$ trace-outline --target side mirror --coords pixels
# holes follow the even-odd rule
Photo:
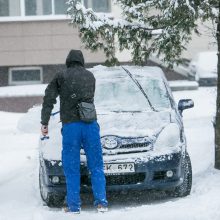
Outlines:
[[[183,110],[187,109],[192,108],[194,107],[194,103],[192,99],[181,99],[180,101],[179,99],[178,108],[178,109],[182,117],[182,114]]]

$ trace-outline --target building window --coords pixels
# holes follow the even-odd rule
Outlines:
[[[66,4],[67,0],[0,0],[0,17],[26,16],[32,16],[53,15],[66,15],[67,11],[68,5]],[[94,11],[107,13],[111,11],[111,0],[79,0],[88,8],[93,8]]]
[[[6,0],[0,0],[0,16],[9,16],[9,2]]]
[[[42,83],[43,79],[42,72],[42,68],[40,67],[21,67],[17,68],[10,68],[9,71],[9,85],[18,85],[33,84],[37,84]]]
[[[55,14],[59,14],[57,15],[62,14],[66,14],[67,12],[68,7],[66,3],[66,0],[54,0],[54,5],[55,11],[54,9]]]
[[[52,1],[50,0],[44,0],[43,3],[43,13],[41,14],[46,15],[51,15],[52,13]]]
[[[51,15],[56,14],[63,15],[67,13],[67,9],[68,7],[66,3],[66,0],[25,0],[25,15],[29,16],[40,15]]]
[[[37,12],[37,4],[36,0],[25,0],[25,15],[35,15],[39,14]]]
[[[111,11],[111,4],[110,0],[85,0],[83,1],[85,6],[85,7],[90,8],[91,8],[96,12],[102,12],[107,13]]]
[[[43,15],[51,15],[52,13],[52,1],[50,0],[25,0],[25,14],[26,16]]]
[[[20,10],[20,0],[0,0],[0,17],[13,16],[19,16],[21,15]]]

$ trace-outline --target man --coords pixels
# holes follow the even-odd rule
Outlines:
[[[69,211],[75,213],[80,213],[80,150],[83,146],[87,159],[88,167],[91,175],[92,188],[94,197],[94,203],[98,211],[107,211],[106,188],[105,190],[106,185],[103,167],[103,162],[99,130],[99,126],[96,120],[90,123],[87,123],[80,120],[77,105],[81,102],[93,103],[94,99],[95,85],[95,79],[92,73],[84,68],[84,60],[82,52],[79,50],[71,50],[68,55],[66,61],[67,70],[62,73],[58,73],[46,88],[41,115],[41,122],[42,126],[41,130],[43,135],[47,135],[48,131],[48,124],[51,112],[58,96],[60,97],[60,115],[63,127],[62,128],[63,141],[62,142],[63,147],[62,152],[62,162],[64,173],[66,178],[67,194],[67,207],[64,211]]]

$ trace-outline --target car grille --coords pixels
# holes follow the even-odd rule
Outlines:
[[[106,176],[106,182],[107,186],[110,185],[125,185],[141,183],[145,180],[145,173],[135,173],[137,174],[121,175],[112,175]]]
[[[117,137],[117,141],[118,145],[115,148],[111,149],[107,148],[104,146],[102,146],[102,149],[103,155],[109,155],[126,154],[133,153],[146,152],[151,151],[153,148],[153,143],[154,139],[152,138],[147,137],[131,138],[125,138]],[[85,155],[85,153],[82,145],[81,154],[81,155]]]
[[[121,175],[106,175],[106,184],[107,186],[116,185],[125,185],[141,183],[145,180],[145,173],[135,173],[137,174]],[[81,183],[84,185],[89,185],[91,184],[90,179],[88,176],[82,176],[81,179]]]
[[[136,153],[143,152],[147,152],[153,149],[153,147],[151,143],[149,142],[145,142],[147,143],[136,143],[128,144],[124,144],[115,149],[111,150],[103,148],[103,155],[112,155],[123,154]]]
[[[132,144],[128,144],[120,146],[119,149],[130,149],[137,148],[148,147],[149,145],[149,143],[134,143]]]
[[[145,173],[134,173],[136,174],[120,175],[106,175],[106,184],[107,186],[116,185],[124,185],[135,184],[142,183],[145,179]],[[83,175],[81,177],[81,184],[84,185],[91,185],[91,181],[89,176]],[[65,184],[65,178],[64,175],[61,179],[61,184]]]

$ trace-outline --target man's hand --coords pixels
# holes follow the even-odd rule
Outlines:
[[[46,125],[42,125],[41,128],[41,132],[43,136],[46,136],[48,133],[48,126]]]

